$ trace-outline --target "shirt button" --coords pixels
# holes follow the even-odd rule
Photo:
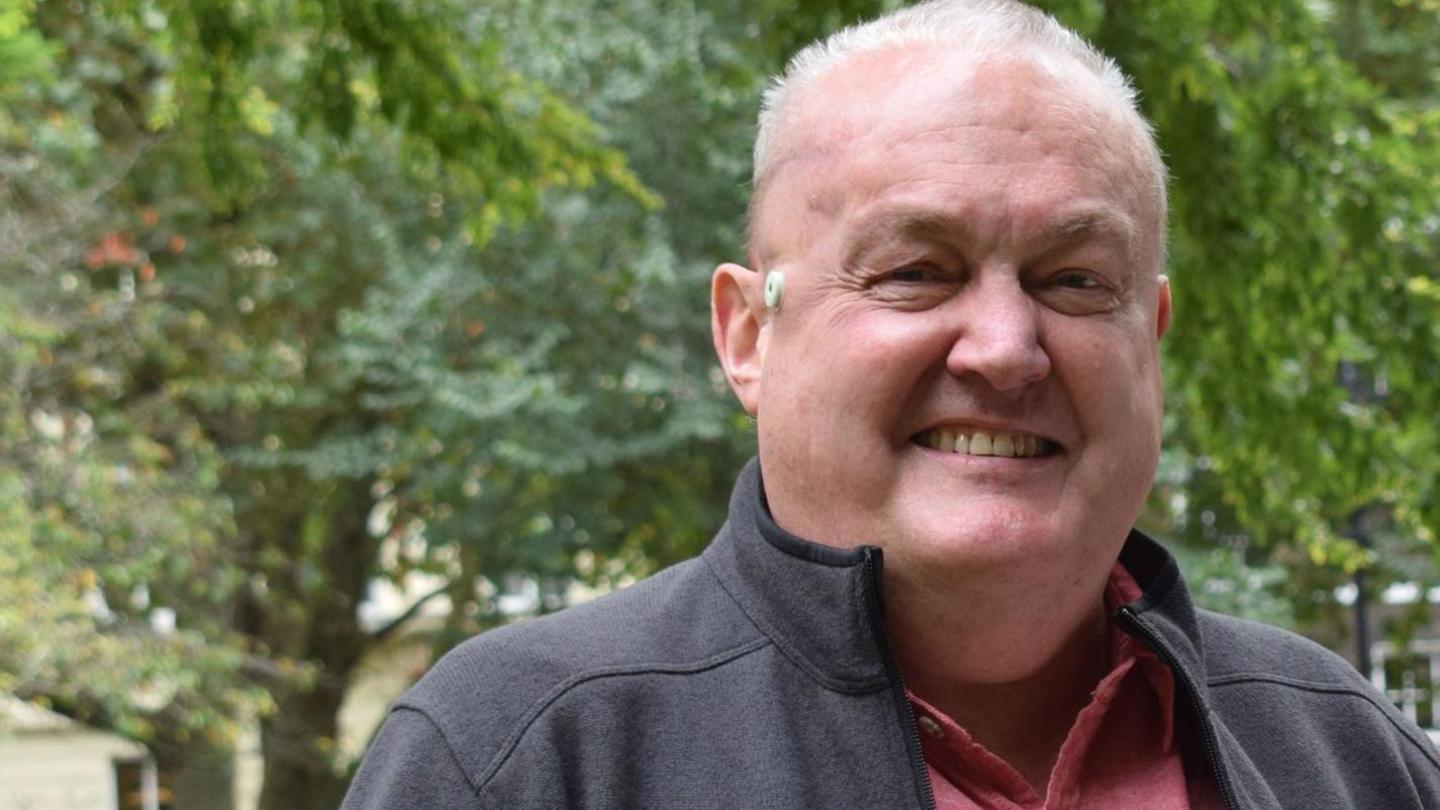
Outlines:
[[[922,715],[918,719],[919,726],[927,733],[936,738],[943,737],[944,732],[939,723],[929,716]]]

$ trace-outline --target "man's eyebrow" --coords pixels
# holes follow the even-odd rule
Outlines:
[[[964,241],[970,236],[970,227],[964,217],[941,211],[926,209],[889,207],[877,210],[863,216],[851,230],[851,237],[846,240],[846,256],[857,256],[894,234],[915,235],[925,234],[958,233]]]
[[[1133,243],[1138,232],[1138,227],[1132,218],[1126,214],[1109,209],[1096,209],[1078,212],[1048,224],[1035,235],[1032,241],[1045,248],[1065,245],[1086,237],[1101,236],[1119,237],[1128,245]]]
[[[900,207],[880,209],[861,218],[846,243],[845,256],[854,259],[893,235],[955,235],[960,243],[973,242],[973,228],[965,216],[956,213],[937,210]],[[1138,226],[1129,214],[1106,207],[1079,209],[1059,216],[1029,236],[1027,241],[1040,253],[1068,245],[1087,237],[1117,237],[1128,246],[1133,244],[1138,233]]]

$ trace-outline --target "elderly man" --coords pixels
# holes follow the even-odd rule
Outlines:
[[[1297,636],[1193,609],[1173,559],[1132,527],[1157,467],[1162,401],[1157,345],[1172,316],[1164,267],[1165,179],[1158,149],[1115,65],[1043,14],[1005,0],[941,0],[844,31],[800,53],[767,95],[756,150],[748,267],[721,265],[712,286],[714,344],[734,392],[758,424],[759,459],[740,475],[726,524],[704,555],[610,597],[546,618],[488,633],[451,653],[396,705],[357,776],[346,806],[477,808],[1275,808],[1440,808],[1440,760],[1425,738],[1342,660]]]

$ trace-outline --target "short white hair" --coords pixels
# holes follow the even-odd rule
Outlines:
[[[1135,125],[1142,156],[1156,184],[1157,221],[1163,231],[1166,209],[1166,170],[1151,126],[1140,111],[1135,87],[1115,62],[1048,14],[1016,0],[929,0],[864,23],[850,26],[802,49],[791,58],[782,74],[773,79],[763,96],[753,157],[753,192],[757,194],[776,157],[775,150],[793,103],[825,73],[856,56],[889,48],[908,46],[940,46],[950,53],[961,53],[979,60],[992,56],[1021,57],[1059,77],[1072,72],[1076,64],[1097,78],[1102,99]]]

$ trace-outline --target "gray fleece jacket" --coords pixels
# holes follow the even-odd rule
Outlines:
[[[788,534],[769,519],[755,462],[738,479],[725,526],[702,555],[607,597],[549,616],[487,632],[454,649],[395,704],[355,776],[344,809],[410,808],[932,808],[934,804],[914,722],[884,630],[880,549],[824,547]],[[1133,531],[1120,559],[1144,590],[1144,597],[1121,608],[1112,619],[1158,653],[1177,673],[1177,728],[1193,778],[1213,780],[1229,808],[1440,809],[1440,757],[1429,741],[1341,658],[1295,634],[1194,608],[1172,557],[1147,537]]]

